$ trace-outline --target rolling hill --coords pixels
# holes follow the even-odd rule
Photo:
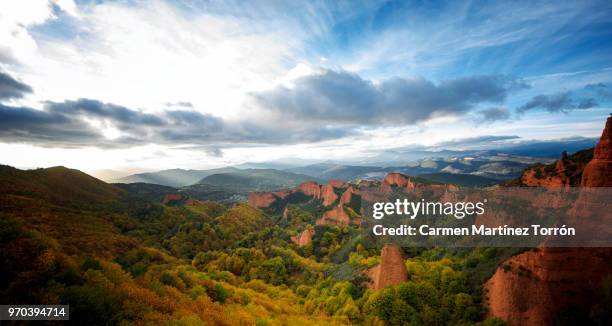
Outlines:
[[[207,176],[200,180],[197,184],[204,184],[239,193],[245,193],[251,191],[265,191],[285,189],[294,187],[306,181],[317,181],[318,179],[311,176],[307,175],[272,169],[245,169],[232,172],[214,174]]]
[[[204,170],[196,170],[174,169],[164,170],[156,172],[134,174],[121,178],[109,181],[112,183],[146,183],[163,185],[173,187],[180,187],[194,184],[195,183],[205,177],[213,174],[222,173],[229,173],[238,171],[239,169],[232,167],[224,167],[224,168]]]

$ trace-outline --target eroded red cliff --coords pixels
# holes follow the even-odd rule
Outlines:
[[[583,173],[581,185],[583,187],[612,187],[612,116],[607,118],[606,125],[598,143],[595,148],[592,160],[587,165]]]
[[[610,272],[611,251],[607,248],[601,249],[593,248],[589,249],[575,248],[542,248],[535,251],[529,251],[513,257],[503,263],[493,276],[484,285],[490,314],[506,321],[510,325],[553,325],[560,311],[569,307],[579,308],[587,312],[596,295],[601,282]]]
[[[490,315],[504,319],[511,325],[553,325],[560,312],[570,307],[581,310],[588,315],[589,309],[593,305],[602,281],[612,273],[612,252],[611,248],[542,248],[520,254],[505,261],[485,284],[486,296]],[[573,164],[565,155],[553,165],[557,171],[565,172],[572,163],[578,171],[571,171],[581,176],[580,186],[584,187],[572,210],[579,212],[581,218],[589,218],[589,203],[595,200],[598,205],[607,201],[600,198],[594,199],[586,187],[612,187],[612,117],[609,117],[600,140],[597,145],[592,159],[586,166]],[[568,186],[563,180],[554,180],[533,174],[528,177],[532,180],[526,185],[551,187]],[[568,184],[575,185],[575,181]]]
[[[295,189],[296,192],[300,192],[307,196],[310,196],[314,198],[321,198],[321,186],[317,183],[313,181],[308,181],[301,184],[297,187]]]
[[[251,206],[259,208],[268,208],[280,197],[271,192],[252,192],[248,194],[248,202]]]
[[[325,206],[329,206],[331,205],[337,200],[338,196],[335,192],[334,188],[331,184],[327,184],[321,188],[321,196],[323,200],[323,205]]]
[[[332,225],[348,225],[352,224],[355,225],[360,225],[362,219],[358,218],[351,218],[347,212],[342,204],[339,204],[332,209],[325,212],[321,218],[316,221],[317,225],[325,224]]]
[[[299,246],[301,247],[304,246],[311,244],[312,240],[312,236],[313,237],[315,233],[314,229],[308,227],[300,234],[296,236],[291,237],[291,240]]]
[[[396,285],[408,281],[408,275],[405,264],[405,261],[402,256],[399,246],[395,245],[385,245],[381,251],[380,264],[369,270],[367,273],[371,281],[369,284],[369,288],[374,289],[380,289],[390,285]]]

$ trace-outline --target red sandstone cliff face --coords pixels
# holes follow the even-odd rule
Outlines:
[[[388,173],[383,180],[383,182],[388,184],[388,185],[401,187],[405,187],[410,181],[408,177],[402,174],[398,173]]]
[[[381,191],[386,193],[390,192],[392,187],[405,188],[412,191],[415,187],[415,183],[407,176],[400,173],[390,173],[386,175],[381,184]]]
[[[401,254],[400,248],[396,245],[385,245],[381,252],[381,263],[377,266],[369,270],[367,273],[371,281],[369,284],[369,288],[374,289],[380,289],[390,285],[396,285],[400,283],[408,281],[408,274],[406,269],[405,262]]]
[[[356,218],[351,219],[351,217],[346,213],[342,204],[340,204],[331,210],[325,212],[321,218],[316,221],[317,225],[327,224],[332,225],[349,225],[351,224],[356,225],[360,225],[362,219]]]
[[[252,192],[248,194],[248,202],[251,206],[259,208],[266,208],[271,206],[279,197],[273,193],[269,192]]]
[[[303,193],[305,195],[310,196],[314,198],[321,198],[321,186],[317,183],[313,181],[309,181],[301,184],[297,187],[296,187],[294,191]]]
[[[548,172],[546,166],[539,166],[531,168],[523,172],[520,180],[523,185],[533,187],[547,187],[551,188],[564,187],[568,187],[572,186],[571,182],[572,178],[571,172],[568,168],[573,164],[568,158],[566,152],[563,152],[562,157],[555,162],[554,170]]]
[[[315,182],[306,182],[301,184],[297,187],[289,191],[281,192],[255,192],[249,193],[248,199],[249,205],[259,208],[268,208],[278,201],[283,199],[288,196],[295,193],[301,193],[314,199],[323,199],[323,206],[331,206],[337,201],[339,196],[334,190],[347,188],[342,197],[343,202],[340,203],[335,207],[325,213],[317,222],[317,224],[350,225],[349,224],[359,225],[362,221],[357,218],[352,219],[345,211],[343,207],[343,203],[349,203],[352,197],[351,196],[358,192],[352,186],[350,187],[341,180],[331,180],[329,184],[321,186]],[[282,215],[286,218],[287,209],[285,207]]]
[[[306,228],[300,235],[291,237],[291,240],[299,246],[301,247],[304,246],[311,244],[312,240],[312,238],[315,234],[315,231],[311,228]]]
[[[583,172],[587,164],[591,159],[592,152],[589,150],[584,150],[569,156],[563,151],[561,158],[551,165],[538,165],[525,170],[521,176],[518,185],[532,187],[562,188],[565,187],[576,187],[580,185]]]
[[[343,188],[347,186],[347,185],[344,181],[336,179],[331,179],[333,180],[329,180],[327,184],[335,188]]]
[[[560,311],[569,306],[578,307],[588,311],[604,278],[612,274],[612,248],[542,248],[536,251],[525,252],[506,261],[485,284],[490,315],[504,319],[511,325],[552,325]],[[581,187],[612,187],[612,117],[609,117],[592,159],[581,172],[582,174]],[[589,211],[584,209],[592,199],[586,188],[581,193],[573,209],[584,212],[581,217],[588,218]],[[532,185],[553,187],[566,184],[557,182],[535,180]],[[557,170],[567,169],[568,163],[565,156],[554,165]],[[605,204],[605,200],[597,199]]]
[[[342,196],[340,200],[340,204],[348,204],[350,203],[353,196],[353,194],[358,194],[358,190],[356,190],[351,186],[349,186],[346,191],[342,194]]]
[[[610,261],[612,257],[610,249],[554,248],[544,248],[537,251],[525,252],[506,261],[485,284],[486,294],[490,314],[506,321],[511,325],[552,325],[559,311],[570,305],[583,308],[587,311],[595,296],[600,283],[610,272]]]
[[[332,205],[337,199],[338,197],[339,196],[335,193],[334,188],[331,184],[327,184],[321,188],[321,196],[323,200],[323,204],[324,206],[328,206]]]
[[[599,141],[595,149],[593,159],[589,162],[584,170],[581,185],[583,187],[612,187],[612,116],[607,118],[606,125]]]

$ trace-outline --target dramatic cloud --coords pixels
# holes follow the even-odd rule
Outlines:
[[[481,103],[498,103],[505,100],[509,92],[528,87],[520,80],[512,77],[499,75],[487,76],[475,76],[443,81],[437,84],[422,78],[409,79],[397,78],[388,79],[379,83],[364,79],[358,75],[343,71],[319,69],[316,73],[298,78],[290,86],[282,85],[271,90],[252,94],[256,102],[263,110],[277,114],[287,118],[305,121],[345,124],[374,125],[405,125],[427,120],[437,116],[465,113]]]
[[[508,109],[506,108],[501,107],[499,108],[490,108],[482,110],[477,112],[477,114],[481,116],[481,122],[492,122],[500,120],[506,120],[510,118],[510,113]]]
[[[294,129],[289,133],[282,129],[253,124],[246,121],[227,121],[209,114],[188,110],[174,110],[153,114],[91,99],[80,99],[75,101],[53,102],[46,102],[43,111],[25,107],[15,107],[0,105],[0,142],[24,142],[53,147],[127,147],[148,144],[163,144],[175,146],[189,144],[203,145],[207,152],[218,156],[222,154],[220,146],[231,146],[255,144],[292,144],[302,142],[313,142],[342,137],[352,134],[349,130],[325,127]]]
[[[17,80],[8,74],[4,72],[0,71],[0,100],[12,99],[21,98],[28,93],[32,93],[32,88],[28,85],[21,82]]]
[[[544,94],[535,96],[529,101],[523,105],[517,108],[517,112],[522,113],[536,109],[543,109],[551,113],[558,112],[565,112],[578,109],[587,109],[595,107],[599,104],[592,98],[575,98],[573,92],[567,91],[554,94]]]

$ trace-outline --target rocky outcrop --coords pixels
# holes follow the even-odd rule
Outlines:
[[[390,285],[396,285],[408,281],[408,275],[403,257],[402,257],[400,248],[396,245],[385,245],[381,251],[380,264],[367,272],[367,274],[370,279],[369,288],[374,289],[380,289]]]
[[[342,225],[344,226],[352,224],[355,225],[361,225],[361,219],[357,218],[352,219],[346,212],[342,204],[340,204],[330,210],[325,212],[321,218],[316,221],[317,225],[327,224],[328,225]]]
[[[485,284],[486,301],[488,302],[489,313],[506,321],[510,325],[553,325],[558,312],[568,307],[578,308],[588,312],[590,306],[604,277],[610,273],[610,267],[609,262],[612,257],[610,249],[552,248],[543,248],[536,251],[528,251],[507,260]]]
[[[251,206],[264,209],[271,207],[280,200],[282,200],[293,194],[300,193],[306,196],[317,199],[321,199],[321,187],[317,182],[309,181],[301,184],[295,188],[287,191],[267,192],[250,192],[248,195],[248,202]],[[281,209],[284,205],[280,205]]]
[[[331,184],[327,184],[321,188],[321,196],[323,200],[323,205],[325,206],[329,206],[333,204],[338,198],[338,196],[335,192],[334,188]]]
[[[354,194],[355,196],[358,192],[351,186],[350,185],[342,195],[340,200],[340,204],[349,204],[351,201],[353,197]]]
[[[280,198],[280,197],[275,194],[271,192],[252,192],[248,194],[248,202],[251,206],[259,208],[267,208],[271,206],[274,202]]]
[[[388,185],[401,187],[405,187],[410,181],[409,177],[406,176],[400,173],[388,173],[383,180],[383,182],[388,184]]]
[[[581,183],[581,187],[612,187],[612,116],[609,116],[599,141],[595,148],[592,160],[587,165],[584,170]]]
[[[549,165],[538,164],[525,170],[517,182],[513,182],[509,185],[519,186],[557,188],[575,187],[580,186],[583,172],[586,166],[592,159],[593,150],[582,150],[570,156],[563,152],[560,159]]]
[[[571,187],[571,178],[566,173],[569,162],[565,159],[561,158],[554,163],[555,164],[554,169],[547,169],[546,166],[536,166],[525,171],[521,176],[521,183],[526,186],[531,187],[541,187],[554,188]]]
[[[315,234],[315,230],[309,227],[308,226],[301,234],[297,236],[292,236],[291,239],[294,243],[301,247],[304,246],[311,244],[312,240],[312,238]]]
[[[603,279],[612,274],[612,248],[541,248],[537,250],[525,252],[502,263],[495,273],[485,284],[486,299],[490,315],[504,319],[511,325],[553,325],[559,313],[570,306],[588,315],[590,308],[593,304]],[[609,117],[600,140],[595,149],[592,160],[586,164],[565,155],[554,164],[554,169],[565,176],[581,176],[580,184],[583,188],[572,209],[582,219],[592,218],[590,207],[607,202],[607,198],[593,198],[603,193],[588,190],[592,187],[612,187],[612,117]],[[523,176],[522,181],[528,185],[551,187],[564,187],[577,185],[575,181],[558,178],[552,178],[548,175],[528,174],[529,170]],[[527,175],[528,180],[523,179]]]
[[[407,176],[400,173],[392,172],[394,173],[388,173],[383,180],[381,184],[381,191],[387,193],[391,191],[392,187],[405,188],[409,190],[414,189],[415,185],[413,181]]]
[[[308,181],[301,184],[294,189],[295,192],[300,192],[305,195],[308,196],[318,199],[321,198],[321,186],[317,183],[313,181]]]

